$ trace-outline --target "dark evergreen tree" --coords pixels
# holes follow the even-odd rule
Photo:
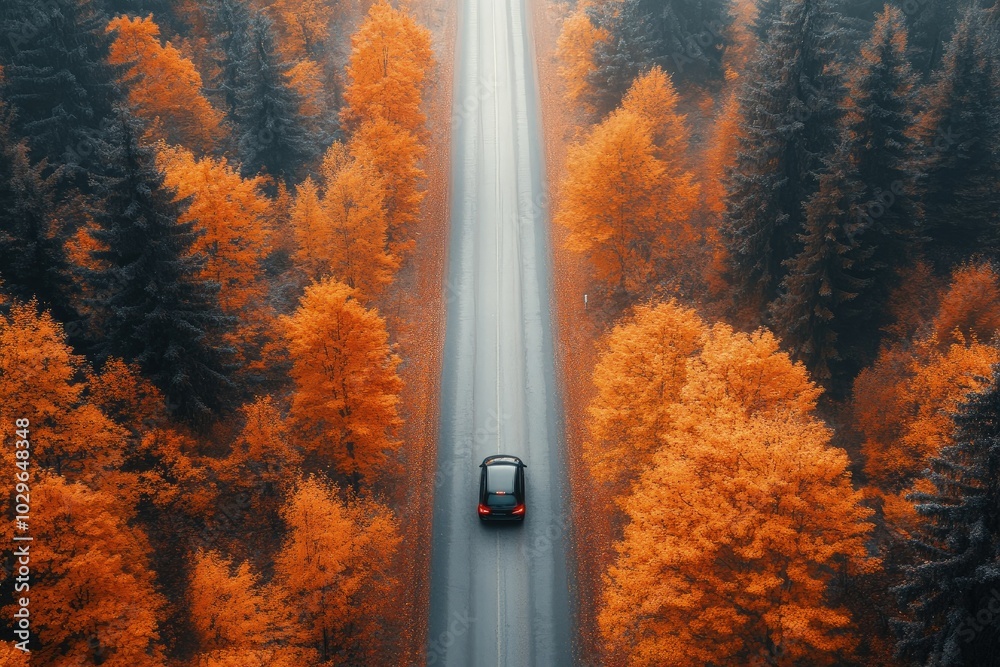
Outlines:
[[[722,76],[722,56],[729,39],[729,29],[732,21],[730,0],[624,0],[620,3],[605,4],[591,10],[591,21],[607,31],[610,38],[596,46],[595,61],[596,67],[590,78],[596,108],[605,113],[616,107],[636,76],[658,64],[670,73],[674,79],[702,79]]]
[[[636,77],[656,64],[658,53],[662,51],[662,45],[656,34],[651,17],[643,11],[641,0],[623,0],[623,3],[607,3],[592,11],[592,22],[608,31],[609,39],[596,45],[594,57],[595,67],[588,77],[591,91],[591,102],[600,115],[604,115],[617,107]]]
[[[214,83],[217,92],[221,93],[228,118],[233,123],[237,123],[238,91],[242,86],[240,78],[240,68],[248,41],[250,13],[245,4],[239,0],[212,0],[207,8],[215,38],[214,43],[218,53],[217,60],[219,71]]]
[[[770,306],[770,317],[776,330],[795,358],[805,362],[815,380],[822,382],[830,381],[840,370],[844,334],[863,319],[858,309],[857,298],[864,291],[872,288],[872,280],[866,275],[865,266],[872,252],[861,247],[855,236],[859,226],[851,214],[863,190],[852,176],[845,171],[850,161],[839,155],[826,174],[821,175],[819,190],[810,200],[806,208],[807,224],[800,238],[802,249],[795,258],[787,262],[789,272],[782,281],[780,295]]]
[[[93,212],[99,226],[93,236],[104,247],[93,254],[102,267],[90,272],[89,278],[98,296],[93,305],[99,314],[94,320],[102,335],[98,357],[116,356],[139,363],[145,374],[160,388],[177,415],[200,422],[222,407],[230,384],[226,376],[226,351],[216,343],[229,320],[220,314],[215,297],[219,286],[197,279],[200,259],[189,252],[196,235],[193,222],[179,223],[180,206],[173,201],[174,194],[164,186],[162,174],[156,170],[152,149],[139,145],[140,126],[124,107],[117,107],[109,133],[111,151],[100,156],[108,168],[96,187],[101,207]]]
[[[985,12],[971,7],[964,14],[946,51],[942,68],[936,76],[924,105],[927,110],[919,122],[921,151],[914,168],[923,175],[918,189],[924,212],[925,232],[930,238],[928,252],[942,269],[964,260],[972,253],[985,252],[996,256],[1000,247],[1000,93],[997,53],[989,32]]]
[[[115,82],[115,72],[107,63],[109,38],[105,33],[107,19],[92,0],[50,0],[40,3],[33,0],[7,0],[0,4],[0,29],[7,38],[0,41],[4,71],[2,95],[16,110],[15,131],[28,139],[33,163],[45,159],[50,170],[59,170],[61,189],[68,185],[85,189],[94,158],[105,139],[105,124],[113,105],[122,98]]]
[[[802,251],[789,263],[780,296],[770,307],[774,326],[817,378],[834,381],[833,388],[847,388],[844,384],[876,350],[888,296],[896,284],[898,271],[913,259],[918,213],[913,196],[914,174],[910,171],[915,78],[907,61],[905,20],[898,9],[888,6],[878,18],[856,64],[850,72],[839,146],[829,160],[817,193],[808,201]]]
[[[691,79],[722,78],[722,57],[729,40],[729,28],[732,22],[730,0],[643,0],[641,10],[651,18],[657,45],[659,49],[655,59],[676,79]]]
[[[804,217],[804,204],[816,190],[823,161],[837,144],[838,103],[844,97],[838,67],[841,49],[850,36],[843,25],[836,0],[787,0],[782,7],[781,18],[775,22],[751,62],[739,100],[742,116],[740,145],[734,167],[727,177],[727,212],[721,230],[731,259],[734,284],[740,297],[769,301],[786,272],[784,262],[797,254]]]
[[[1000,664],[1000,492],[1000,390],[996,368],[991,385],[983,391],[972,395],[956,417],[955,445],[944,447],[925,474],[933,486],[933,492],[912,495],[923,524],[912,545],[923,558],[920,562],[905,569],[905,583],[895,589],[907,615],[895,623],[899,638],[898,651],[914,665],[941,667],[992,667]]]
[[[757,11],[750,27],[751,32],[756,38],[758,42],[762,43],[766,41],[770,30],[774,23],[780,19],[781,15],[782,0],[758,0],[756,4]]]
[[[289,67],[281,63],[276,53],[270,19],[259,13],[251,19],[243,54],[239,63],[236,118],[239,130],[239,152],[244,173],[250,175],[261,172],[290,181],[293,175],[307,161],[316,157],[319,140],[308,135],[299,112],[300,104],[299,96],[287,83],[285,75]]]
[[[12,136],[10,110],[0,100],[0,276],[4,291],[24,301],[34,298],[63,322],[75,321],[76,315],[71,305],[73,285],[59,232],[55,227],[54,218],[55,213],[52,178],[43,177],[44,165],[32,165],[29,158],[27,143]]]
[[[959,3],[952,0],[896,0],[907,16],[910,38],[909,42],[911,62],[917,71],[925,77],[941,64],[944,48],[953,33],[959,13]]]

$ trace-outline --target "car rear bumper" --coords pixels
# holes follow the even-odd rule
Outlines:
[[[479,517],[481,521],[498,521],[496,522],[506,521],[519,522],[524,520],[525,514],[518,515],[506,514],[496,514],[484,515],[480,514]]]

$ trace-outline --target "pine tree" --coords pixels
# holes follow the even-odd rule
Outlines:
[[[616,108],[636,77],[656,64],[658,53],[662,51],[651,17],[643,11],[641,0],[623,0],[622,4],[608,3],[593,11],[592,22],[608,34],[608,39],[595,43],[594,58],[595,68],[587,76],[591,99],[587,101],[601,116]]]
[[[823,160],[835,147],[842,86],[837,70],[840,44],[848,37],[835,0],[791,0],[783,5],[781,18],[774,23],[768,38],[762,43],[750,67],[739,102],[741,109],[740,150],[727,182],[727,212],[722,229],[739,295],[758,298],[771,297],[786,272],[783,262],[797,254],[800,245],[797,239],[804,221],[803,205],[816,190]]]
[[[897,282],[896,272],[911,260],[916,212],[912,195],[913,175],[909,169],[914,79],[907,60],[905,28],[901,11],[889,6],[878,18],[856,64],[850,73],[839,145],[820,180],[819,189],[807,202],[801,252],[786,264],[789,271],[782,283],[780,297],[771,306],[772,319],[783,338],[819,380],[841,380],[852,376],[875,350],[889,292]]]
[[[61,321],[75,320],[76,315],[70,303],[73,286],[68,277],[69,270],[62,244],[54,228],[54,180],[43,176],[44,164],[31,165],[26,140],[16,140],[11,131],[11,114],[4,103],[0,100],[0,278],[3,290],[26,302],[34,298],[45,307],[50,308]]]
[[[708,78],[720,79],[723,73],[722,58],[726,46],[729,42],[729,26],[732,21],[730,0],[643,0],[643,11],[650,16],[658,41],[657,61],[670,72],[675,79],[687,79],[704,80]]]
[[[862,262],[866,260],[853,235],[857,225],[851,218],[852,202],[860,198],[861,188],[839,167],[821,177],[819,192],[811,198],[806,210],[807,219],[806,228],[800,238],[803,248],[794,259],[787,262],[789,272],[782,281],[780,295],[770,306],[770,315],[784,341],[791,349],[795,357],[805,363],[817,381],[824,382],[833,379],[837,364],[841,362],[842,332],[857,322],[856,299],[861,292],[871,287],[871,281],[864,277]]]
[[[7,37],[0,41],[0,56],[4,62],[3,97],[16,111],[15,131],[28,139],[33,162],[48,159],[48,170],[60,169],[61,181],[71,180],[77,187],[86,188],[88,172],[94,168],[93,160],[104,142],[104,126],[121,94],[115,83],[115,73],[107,61],[109,42],[104,30],[107,21],[93,0],[67,0],[39,4],[33,0],[10,0],[0,4],[0,31]]]
[[[906,13],[910,37],[909,44],[911,62],[918,72],[927,76],[941,64],[945,45],[954,31],[959,17],[959,3],[948,0],[916,0],[911,3],[900,1],[899,3]]]
[[[316,156],[317,147],[307,134],[299,113],[301,102],[297,93],[288,85],[285,75],[289,67],[280,62],[276,53],[270,20],[261,13],[251,19],[242,59],[238,66],[238,80],[236,116],[240,135],[238,141],[244,175],[251,176],[263,171],[272,176],[289,182],[294,173],[308,160]]]
[[[625,0],[621,3],[605,3],[589,11],[591,21],[607,38],[595,44],[595,68],[588,76],[593,100],[587,100],[604,114],[614,108],[636,76],[656,64],[668,69],[674,77],[699,80],[722,75],[722,54],[729,40],[728,31],[732,20],[729,0]]]
[[[152,150],[141,146],[137,140],[141,129],[125,108],[118,107],[109,134],[115,150],[101,156],[107,172],[95,189],[101,205],[94,213],[98,226],[93,235],[102,248],[93,254],[101,266],[88,274],[97,291],[98,322],[103,338],[98,349],[101,357],[113,356],[136,362],[163,393],[172,409],[181,416],[199,422],[224,405],[223,395],[229,387],[224,360],[227,351],[217,347],[212,338],[229,321],[220,314],[215,297],[219,286],[197,279],[202,259],[189,252],[194,240],[194,222],[179,223],[180,208],[156,167]]]
[[[770,30],[774,23],[780,19],[782,3],[781,0],[757,0],[756,5],[756,13],[753,21],[750,27],[751,32],[756,38],[759,43],[766,42]]]
[[[925,105],[926,111],[918,122],[918,136],[923,150],[914,168],[924,175],[918,188],[924,212],[925,233],[930,237],[929,251],[939,264],[949,265],[980,251],[996,254],[1000,247],[1000,162],[1000,91],[996,51],[990,41],[985,12],[971,7],[963,16],[945,53],[943,66],[932,85]]]
[[[211,0],[208,9],[211,25],[215,36],[214,45],[218,53],[217,59],[218,73],[214,81],[217,92],[221,92],[225,105],[225,110],[230,122],[237,123],[238,91],[241,87],[240,68],[244,53],[244,48],[247,42],[251,15],[245,4],[240,0]]]
[[[995,369],[993,381],[987,389],[971,396],[955,418],[956,444],[944,448],[925,474],[934,491],[912,496],[924,526],[912,544],[926,559],[906,569],[906,581],[895,590],[908,613],[907,619],[896,619],[900,653],[912,660],[912,664],[942,667],[977,665],[995,665],[1000,654],[1000,635],[992,624],[1000,612],[1000,441],[1000,390]]]

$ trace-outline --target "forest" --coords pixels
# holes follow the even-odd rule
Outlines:
[[[1000,584],[1000,389],[996,381],[1000,295],[997,225],[1000,220],[1000,22],[990,2],[787,0],[735,1],[583,0],[567,10],[556,44],[565,96],[576,115],[553,210],[564,250],[581,258],[596,308],[589,315],[597,347],[587,389],[576,392],[585,424],[579,445],[584,468],[616,512],[609,519],[586,518],[604,541],[579,548],[601,564],[588,573],[596,581],[581,614],[595,636],[590,649],[613,665],[1000,665],[997,591]]]
[[[271,1],[11,0],[0,9],[0,278],[0,402],[5,444],[25,422],[31,462],[11,443],[3,448],[5,545],[13,543],[15,490],[30,495],[30,643],[14,646],[15,559],[5,547],[0,604],[5,610],[0,665],[36,665],[193,665],[221,667],[387,664],[399,646],[391,637],[406,631],[400,557],[403,530],[393,494],[400,461],[400,358],[390,337],[386,291],[412,248],[426,183],[421,166],[428,140],[423,105],[434,64],[430,33],[409,10],[379,3]],[[31,484],[13,484],[20,460]]]
[[[585,497],[603,511],[573,510],[572,523],[579,664],[644,666],[1000,667],[1000,8],[985,0],[529,0],[544,6],[557,40],[539,55],[551,169],[553,266],[574,291],[554,294],[572,498]],[[427,3],[373,0],[4,0],[0,5],[0,478],[1,482],[0,666],[283,667],[425,664],[428,519],[414,510],[407,474],[432,481],[440,340],[449,286],[439,286],[447,182],[434,155],[446,155],[449,93],[449,21],[429,27]],[[30,533],[30,641],[18,646],[19,562],[11,545]]]

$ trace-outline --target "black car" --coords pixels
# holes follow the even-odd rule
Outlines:
[[[495,455],[486,458],[480,465],[481,471],[480,494],[478,509],[479,518],[484,521],[491,520],[524,521],[525,513],[525,493],[524,470],[526,466],[519,458],[507,455]]]

